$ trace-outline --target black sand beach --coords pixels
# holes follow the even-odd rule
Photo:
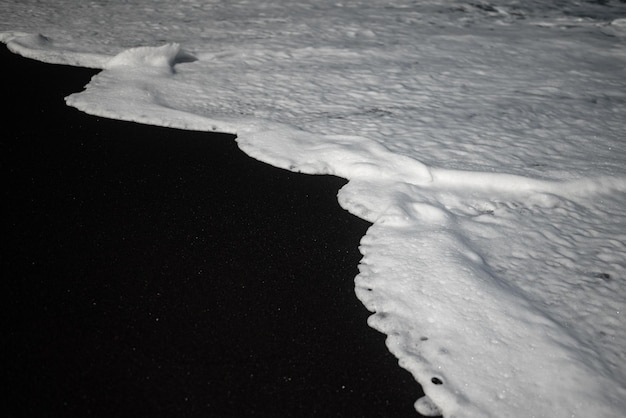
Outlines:
[[[5,325],[3,338],[6,417],[130,416],[346,416],[416,416],[413,403],[421,393],[418,385],[385,348],[384,336],[366,325],[367,311],[355,297],[353,280],[360,257],[357,247],[369,224],[340,209],[335,194],[345,181],[335,177],[298,175],[255,161],[238,150],[232,136],[173,130],[93,117],[66,106],[62,97],[80,90],[96,71],[40,63],[14,55],[1,47],[5,101],[1,156],[3,177],[2,268]]]

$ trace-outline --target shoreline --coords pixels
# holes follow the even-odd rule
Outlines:
[[[422,394],[419,385],[386,349],[384,336],[366,325],[369,313],[355,297],[353,281],[359,260],[358,242],[370,225],[340,208],[335,193],[346,182],[341,178],[293,173],[256,161],[239,150],[232,135],[177,130],[93,117],[66,106],[62,97],[77,91],[98,71],[36,62],[13,54],[3,47],[11,105],[3,154],[7,175],[5,202],[9,202],[3,268],[10,301],[7,338],[10,415],[188,415],[418,416],[412,405]],[[29,79],[28,87],[11,81]]]

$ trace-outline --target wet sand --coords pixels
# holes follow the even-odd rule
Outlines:
[[[2,144],[3,191],[2,275],[5,291],[4,371],[8,384],[5,416],[194,416],[416,416],[413,407],[421,388],[385,348],[384,336],[366,325],[367,311],[355,297],[353,281],[360,256],[357,247],[369,224],[340,209],[335,194],[345,181],[336,177],[295,174],[255,161],[238,150],[232,136],[167,129],[93,117],[66,106],[62,97],[80,90],[96,71],[40,63],[11,54],[2,46],[5,104]]]

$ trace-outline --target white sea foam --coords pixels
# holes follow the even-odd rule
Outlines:
[[[0,35],[0,41],[5,42],[10,50],[23,56],[30,58],[36,59],[43,62],[79,66],[91,68],[102,68],[110,60],[110,56],[76,48],[72,45],[57,45],[54,40],[40,33],[31,34],[16,32],[6,32]]]
[[[68,104],[96,115],[186,129],[236,133],[239,146],[255,158],[292,171],[333,174],[351,180],[338,194],[343,208],[373,223],[359,247],[364,256],[355,282],[357,296],[372,313],[369,324],[388,335],[387,346],[424,387],[427,397],[416,402],[418,412],[451,416],[578,416],[615,417],[626,411],[626,329],[624,323],[626,262],[626,122],[626,48],[622,29],[626,6],[619,2],[557,2],[504,0],[468,3],[452,0],[376,2],[248,2],[243,0],[225,3],[191,1],[176,3],[157,1],[69,7],[21,2],[0,5],[2,40],[17,53],[45,61],[104,68],[83,91],[67,98]],[[112,32],[106,25],[113,21],[121,28]]]

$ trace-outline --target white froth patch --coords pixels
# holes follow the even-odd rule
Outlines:
[[[381,144],[364,137],[315,134],[286,127],[265,127],[260,132],[258,124],[245,124],[243,129],[238,129],[238,143],[241,149],[251,156],[279,167],[299,172],[313,174],[330,174],[350,179],[400,179],[415,184],[429,183],[432,179],[429,168],[420,162],[409,157],[394,154]]]
[[[185,51],[177,44],[167,44],[159,47],[139,47],[124,51],[108,60],[103,71],[92,78],[85,91],[73,94],[66,98],[67,104],[87,113],[110,118],[181,129],[216,132],[236,133],[231,123],[227,120],[217,120],[178,109],[168,103],[171,97],[177,96],[177,86],[172,86],[168,89],[163,89],[163,86],[177,82],[175,66],[179,64],[193,63],[196,58],[191,54]]]
[[[171,73],[174,73],[174,65],[181,62],[191,62],[195,60],[195,57],[181,49],[180,45],[176,43],[171,43],[158,47],[141,47],[129,49],[122,52],[111,59],[105,64],[105,69],[124,69],[129,70],[135,68],[143,69],[150,68],[165,70]]]
[[[374,314],[368,323],[388,335],[387,346],[423,384],[429,398],[449,416],[505,416],[528,407],[528,395],[533,394],[533,405],[577,415],[610,416],[623,404],[624,387],[614,383],[624,379],[623,372],[616,368],[622,356],[620,347],[607,345],[607,338],[598,336],[608,331],[612,338],[624,339],[624,333],[613,328],[623,306],[619,297],[606,298],[602,307],[589,299],[590,293],[619,291],[616,284],[602,278],[623,275],[624,268],[591,258],[576,250],[579,235],[567,219],[574,214],[560,213],[556,217],[550,212],[569,203],[554,197],[532,199],[533,206],[513,202],[505,206],[476,205],[472,213],[463,214],[452,197],[443,196],[430,202],[415,203],[406,191],[396,190],[394,201],[404,195],[402,209],[385,209],[360,243],[364,255],[356,281],[357,296]],[[370,184],[363,184],[356,191],[350,183],[342,189],[340,201],[352,209],[368,190],[390,190],[389,183],[377,188]],[[554,282],[547,279],[564,270],[569,276],[566,281]],[[579,258],[573,263],[552,256],[569,248],[563,255]],[[528,242],[544,242],[547,237],[554,247],[543,245],[535,249]],[[623,251],[612,244],[606,243],[603,252]],[[459,362],[466,367],[449,373]],[[574,290],[586,282],[588,291]],[[607,274],[587,273],[594,268]],[[577,318],[575,328],[568,318]],[[541,226],[541,231],[533,231],[533,225]],[[623,226],[624,216],[615,221]]]
[[[90,68],[103,68],[105,62],[110,58],[105,55],[97,53],[77,47],[73,44],[62,43],[58,43],[53,39],[42,34],[6,33],[0,40],[6,43],[8,48],[13,52],[26,57],[49,63],[78,66]]]

